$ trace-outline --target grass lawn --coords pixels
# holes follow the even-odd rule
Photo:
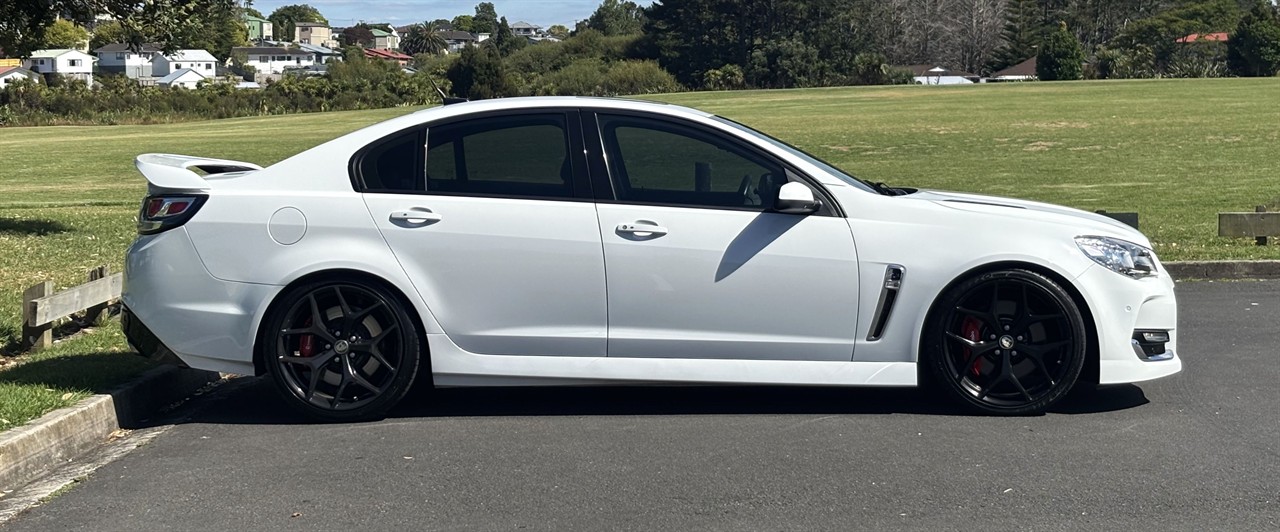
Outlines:
[[[795,144],[859,176],[896,185],[977,192],[1053,202],[1089,210],[1136,211],[1163,260],[1280,258],[1280,246],[1256,247],[1251,240],[1216,237],[1216,212],[1253,210],[1254,205],[1280,203],[1280,126],[1274,103],[1280,101],[1280,78],[1266,79],[1176,80],[853,88],[672,94],[652,98],[706,109],[747,124]],[[12,345],[18,337],[21,290],[40,281],[54,280],[59,289],[83,282],[85,271],[101,263],[120,271],[124,251],[134,234],[134,218],[146,184],[131,163],[139,152],[168,152],[243,160],[267,165],[353,129],[411,111],[405,108],[142,126],[0,128],[0,345]],[[61,343],[43,354],[0,366],[0,430],[26,421],[35,415],[116,383],[149,366],[121,352],[127,350],[115,323]]]

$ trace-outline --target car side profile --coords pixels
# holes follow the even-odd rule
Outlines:
[[[675,105],[617,99],[542,97],[467,102],[424,110],[360,129],[263,169],[252,163],[163,154],[140,155],[135,164],[150,183],[126,262],[123,327],[139,353],[201,369],[270,377],[285,401],[309,415],[328,420],[365,419],[386,413],[413,385],[490,386],[665,383],[860,386],[937,386],[948,398],[985,414],[1042,413],[1079,383],[1130,383],[1178,373],[1174,285],[1141,232],[1100,215],[1036,202],[901,188],[864,182],[787,144],[722,117]]]

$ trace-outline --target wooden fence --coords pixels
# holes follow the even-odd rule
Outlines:
[[[24,290],[22,301],[22,349],[38,350],[52,345],[54,322],[85,310],[85,315],[80,319],[84,323],[97,323],[104,317],[109,305],[121,295],[123,284],[123,274],[109,274],[107,266],[100,266],[88,272],[88,282],[53,294],[54,285],[50,280]]]

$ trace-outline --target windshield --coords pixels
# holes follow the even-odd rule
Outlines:
[[[777,139],[729,119],[719,116],[711,117],[720,122],[752,136],[763,140],[815,166],[834,177],[850,185],[872,193],[882,193],[865,182],[803,151]]]

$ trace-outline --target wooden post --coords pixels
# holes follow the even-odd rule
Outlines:
[[[1261,246],[1266,246],[1268,243],[1268,236],[1256,236],[1256,245]],[[1260,213],[1267,212],[1266,206],[1260,205],[1255,207],[1255,212]]]
[[[95,326],[100,324],[102,320],[107,317],[107,312],[110,301],[108,300],[88,308],[83,321],[86,326]],[[109,274],[109,270],[107,266],[103,265],[89,271],[87,278],[89,282],[91,282],[106,278]]]
[[[53,282],[47,281],[28,288],[23,292],[22,303],[22,348],[26,349],[35,350],[49,347],[52,343],[52,323],[46,323],[39,325],[35,325],[36,306],[33,301],[53,294],[54,288]]]

